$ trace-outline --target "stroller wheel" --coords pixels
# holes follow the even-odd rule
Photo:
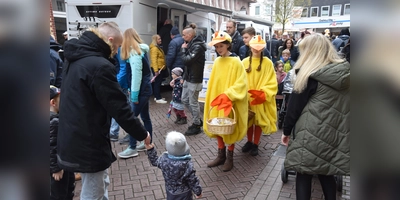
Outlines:
[[[337,175],[335,176],[336,184],[336,188],[338,192],[342,192],[343,186],[343,176],[341,175]]]
[[[282,163],[281,174],[281,179],[283,183],[287,183],[288,181],[288,172],[285,168],[283,164]]]

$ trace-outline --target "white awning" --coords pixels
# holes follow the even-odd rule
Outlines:
[[[235,19],[237,19],[245,21],[251,21],[255,23],[272,27],[274,24],[274,22],[269,21],[252,16],[241,14],[237,12],[233,12],[232,14],[232,18]]]
[[[201,4],[183,0],[166,0],[165,3],[172,6],[183,7],[183,10],[185,10],[191,13],[192,12],[200,11],[207,12],[211,12],[220,15],[228,17],[231,17],[232,15],[232,11],[220,8],[212,7],[208,5]]]

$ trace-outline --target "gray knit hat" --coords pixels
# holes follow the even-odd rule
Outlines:
[[[190,148],[188,144],[187,143],[185,136],[181,133],[174,131],[172,131],[167,134],[167,135],[165,143],[166,145],[166,149],[168,153],[169,154],[175,156],[182,156],[190,154]]]
[[[176,67],[172,69],[172,73],[173,73],[178,76],[181,76],[183,72],[182,68],[178,67]]]

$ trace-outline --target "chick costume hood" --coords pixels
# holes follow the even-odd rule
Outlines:
[[[229,145],[242,140],[247,132],[247,120],[248,116],[247,95],[247,86],[246,73],[244,68],[240,61],[239,57],[235,56],[231,56],[227,57],[219,57],[215,60],[207,87],[208,88],[205,100],[204,117],[204,121],[207,121],[211,102],[219,95],[223,93],[227,95],[230,100],[231,100],[236,113],[236,126],[233,133],[229,135],[216,135],[208,131],[206,123],[204,123],[203,128],[206,135],[212,138],[219,136],[223,138],[224,143],[229,144]],[[213,108],[210,113],[210,118],[223,117],[225,112],[222,110],[218,111],[217,108]],[[234,119],[232,110],[228,117]]]

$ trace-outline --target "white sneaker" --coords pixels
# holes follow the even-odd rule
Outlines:
[[[156,100],[156,103],[165,104],[168,102],[162,99],[158,99],[160,100]]]
[[[155,101],[158,99],[154,98],[154,102]],[[165,98],[162,98],[162,100],[165,100]]]

